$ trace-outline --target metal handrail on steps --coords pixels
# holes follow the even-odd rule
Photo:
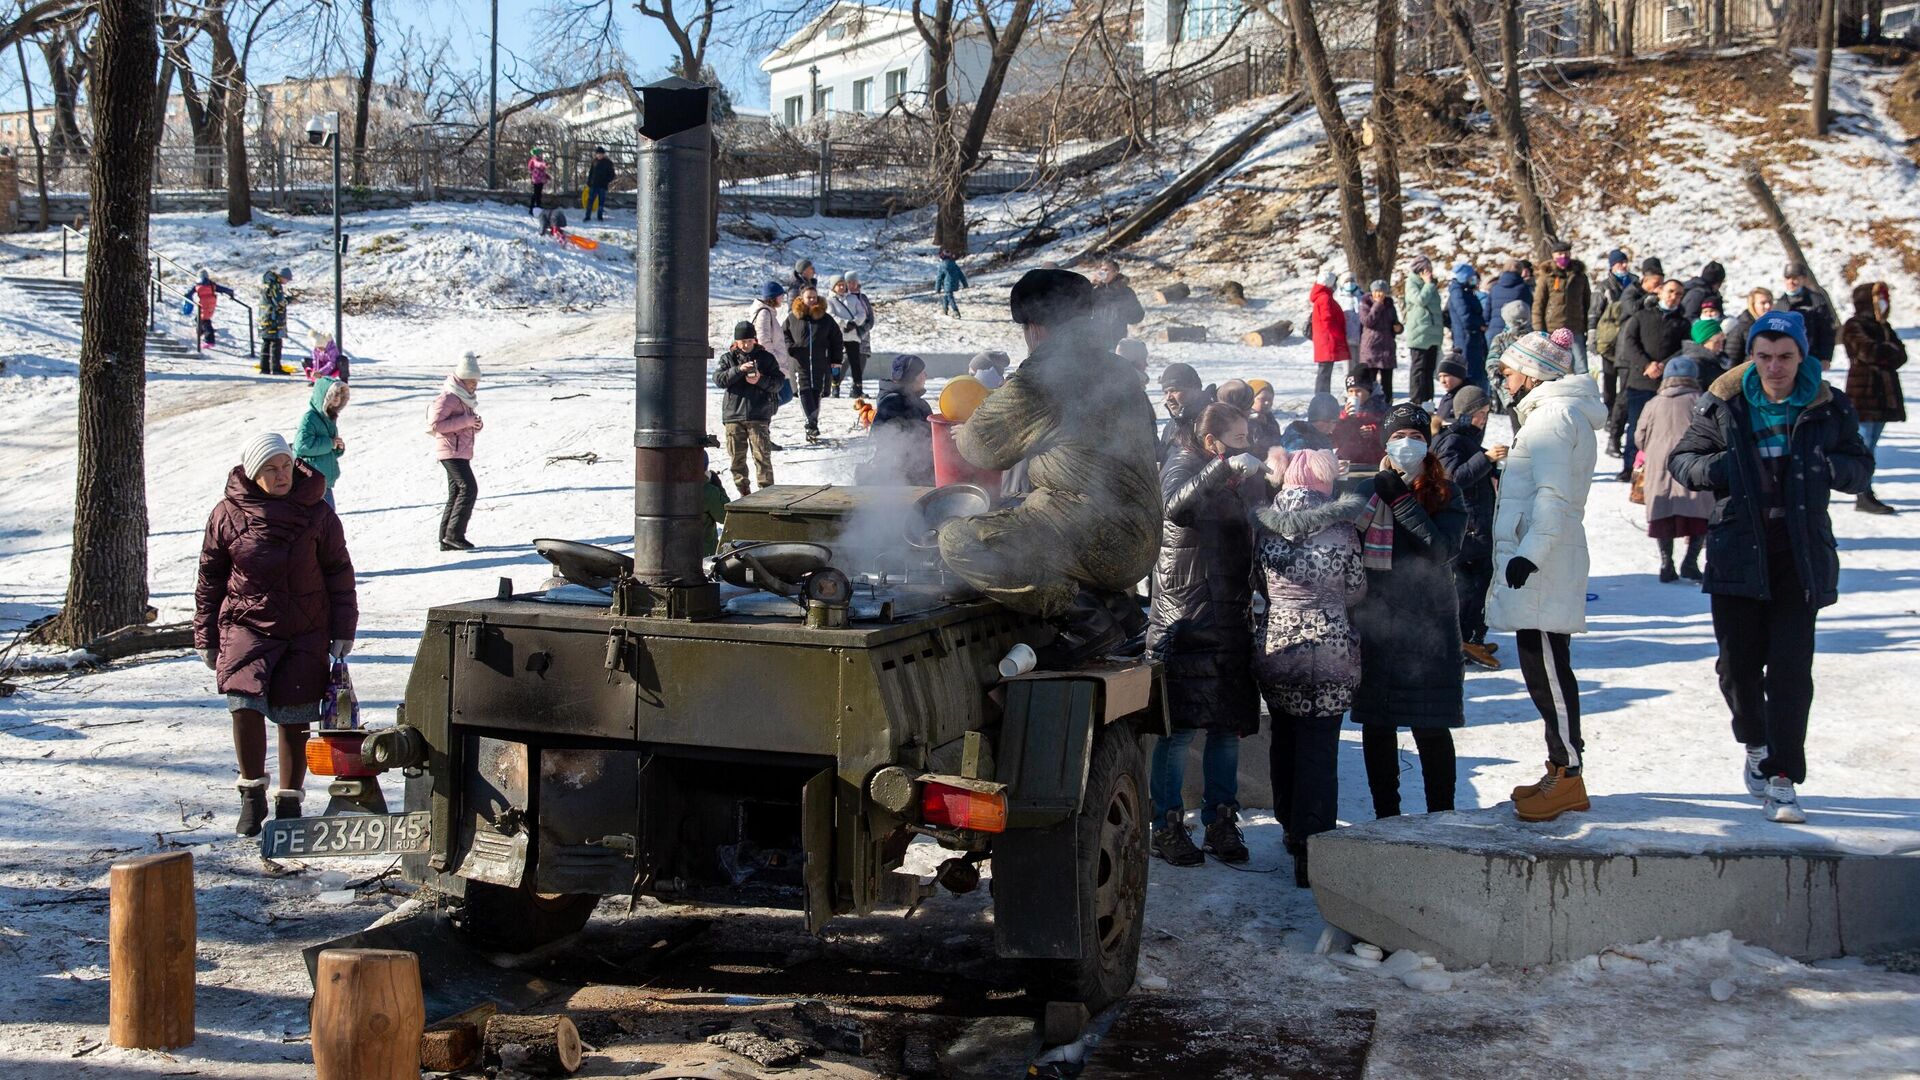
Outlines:
[[[167,279],[163,264],[179,270],[186,278],[191,290],[201,271],[188,268],[162,253],[150,250],[150,286],[151,290],[150,313],[150,326],[154,325],[162,304],[172,304],[171,283]],[[250,359],[258,354],[255,332],[254,307],[239,298],[237,293],[228,299],[242,308],[246,313]]]
[[[68,234],[79,238],[83,247],[86,241],[86,234],[79,231],[70,226],[63,223],[60,227],[61,231],[62,255],[62,278],[68,277],[69,239]]]

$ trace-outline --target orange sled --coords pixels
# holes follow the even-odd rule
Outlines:
[[[584,250],[596,250],[600,245],[598,241],[586,237],[570,234],[564,234],[562,239]]]

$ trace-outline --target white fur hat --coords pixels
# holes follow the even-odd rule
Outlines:
[[[453,373],[454,378],[464,380],[477,380],[481,378],[481,371],[477,352],[468,351],[455,367]]]

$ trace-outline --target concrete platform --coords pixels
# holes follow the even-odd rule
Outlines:
[[[1584,957],[1611,946],[1729,931],[1742,940],[1803,960],[1865,954],[1920,945],[1920,800],[1806,798],[1809,825],[1791,826],[1766,822],[1755,802],[1741,797],[1640,794],[1594,798],[1592,811],[1537,825],[1517,821],[1507,803],[1490,809],[1396,818],[1336,830],[1311,840],[1313,892],[1326,921],[1387,949],[1415,948],[1456,969],[1482,965],[1529,966]]]

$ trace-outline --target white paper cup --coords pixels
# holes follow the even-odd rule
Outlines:
[[[1011,678],[1033,670],[1037,662],[1037,657],[1033,649],[1024,643],[1016,643],[998,663],[998,671],[1002,678]]]

